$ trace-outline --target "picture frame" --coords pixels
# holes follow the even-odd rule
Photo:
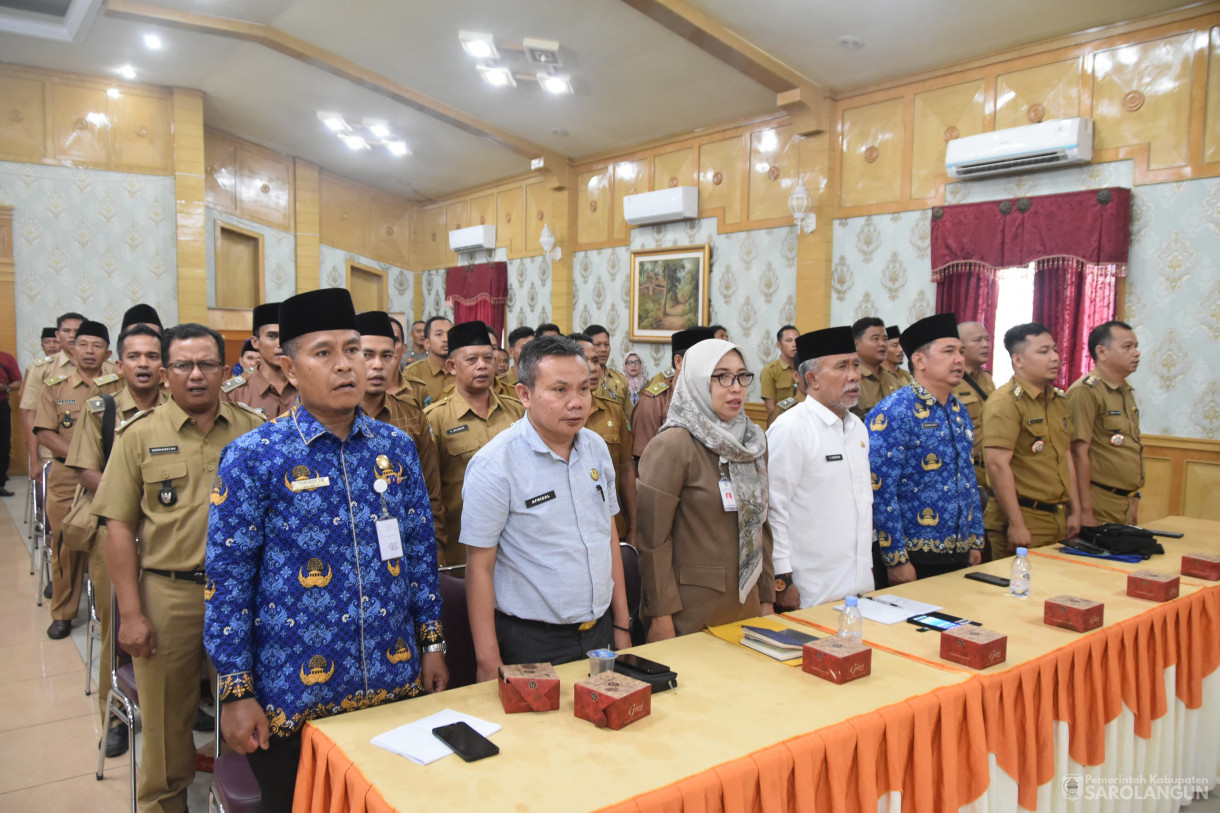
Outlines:
[[[669,343],[674,332],[709,323],[710,244],[701,245],[632,250],[631,255],[631,286],[629,339],[634,342]]]

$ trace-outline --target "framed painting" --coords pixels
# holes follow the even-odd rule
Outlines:
[[[674,332],[707,323],[709,316],[709,275],[710,245],[670,247],[632,251],[630,326],[630,341],[668,343]]]

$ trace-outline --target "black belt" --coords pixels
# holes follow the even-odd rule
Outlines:
[[[1126,490],[1102,484],[1095,481],[1090,481],[1091,485],[1125,498],[1130,498],[1136,494],[1137,490]]]
[[[149,573],[170,579],[172,581],[186,581],[201,585],[206,585],[207,581],[206,572],[202,570],[188,571],[172,571],[144,568],[142,572]]]
[[[1048,513],[1056,514],[1064,507],[1064,503],[1046,503],[1026,498],[1018,497],[1017,501],[1020,506]]]
[[[586,622],[568,623],[553,623],[521,618],[496,610],[495,615],[523,625],[547,631],[572,632],[586,632],[595,627],[601,619]]]
[[[54,461],[59,463],[66,466],[66,462],[65,458],[56,456],[52,458]]]

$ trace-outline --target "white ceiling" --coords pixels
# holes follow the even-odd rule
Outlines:
[[[618,0],[152,0],[151,5],[270,25],[556,153],[573,158],[628,148],[652,139],[775,110],[775,94]],[[517,153],[317,68],[253,43],[116,19],[101,13],[79,45],[0,33],[0,61],[108,77],[125,62],[137,67],[137,82],[197,88],[205,92],[205,123],[361,181],[423,202],[528,170],[528,160]],[[831,90],[907,74],[1032,41],[1181,6],[1181,0],[1030,0],[1007,4],[974,0],[858,0],[851,2],[778,0],[689,0],[749,41]],[[457,41],[459,29],[494,33],[505,61],[519,73],[533,73],[523,56],[503,47],[527,36],[561,41],[563,69],[573,75],[574,95],[554,96],[523,80],[514,88],[493,88],[483,83]],[[414,155],[397,160],[381,150],[351,152],[317,121],[317,110],[339,111],[352,122],[367,117],[387,119],[394,133],[406,140]],[[863,38],[865,47],[851,52],[836,43],[845,33]],[[165,45],[159,52],[146,49],[142,36],[158,32]]]

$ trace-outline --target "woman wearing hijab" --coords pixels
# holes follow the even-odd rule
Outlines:
[[[638,402],[642,388],[647,385],[647,379],[640,355],[634,352],[628,353],[623,363],[623,373],[628,383],[630,402],[634,405]]]
[[[685,354],[666,422],[640,458],[637,488],[637,540],[639,544],[643,598],[641,614],[650,620],[649,642],[699,631],[703,628],[771,613],[774,594],[768,504],[765,434],[742,411],[753,373],[748,372],[739,347],[727,341],[711,339],[697,343]]]

